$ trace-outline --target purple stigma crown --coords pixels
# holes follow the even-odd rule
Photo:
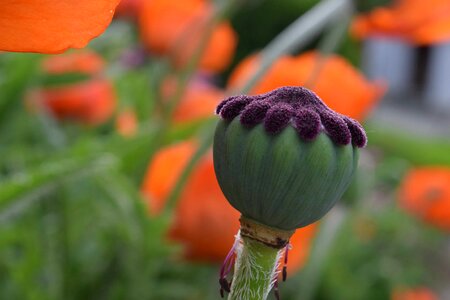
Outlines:
[[[242,95],[229,97],[221,102],[216,109],[216,113],[222,118],[230,121],[240,115],[240,123],[248,128],[250,128],[262,122],[267,133],[276,134],[282,131],[286,126],[291,125],[298,133],[301,138],[308,141],[312,140],[321,132],[325,132],[335,144],[344,145],[352,144],[360,148],[364,147],[368,141],[364,130],[358,122],[353,119],[335,112],[325,105],[317,95],[308,89],[301,87],[282,87],[267,93],[253,96]]]

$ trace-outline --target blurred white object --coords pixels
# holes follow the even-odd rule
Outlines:
[[[450,112],[450,41],[445,43],[433,45],[430,49],[430,54],[427,69],[426,79],[424,91],[424,97],[431,108],[437,111]]]
[[[397,38],[381,37],[372,37],[365,40],[363,50],[363,57],[362,68],[367,77],[372,80],[384,80],[388,85],[388,94],[397,96],[410,94],[414,86],[414,78],[416,70],[417,53],[415,47]]]

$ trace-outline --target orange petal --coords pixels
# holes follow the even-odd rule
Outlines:
[[[186,33],[187,29],[195,24],[199,18],[203,19],[207,13],[206,9],[206,2],[199,0],[172,1],[166,0],[154,0],[152,1],[145,1],[142,6],[139,16],[139,20],[142,38],[148,47],[154,52],[160,54],[169,52],[175,45],[180,37]]]
[[[427,1],[419,0],[399,0],[387,7],[382,7],[375,9],[367,14],[359,16],[355,19],[352,27],[352,31],[356,37],[363,38],[372,35],[380,34],[402,38],[417,44],[430,44],[442,42],[450,40],[450,4],[448,0],[431,0]]]
[[[188,181],[186,186],[182,194],[176,210],[176,218],[171,230],[171,237],[183,243],[185,247],[185,256],[191,259],[199,260],[222,261],[233,244],[234,236],[237,232],[239,228],[239,219],[240,213],[231,206],[224,196],[218,184],[215,176],[212,155],[211,151],[199,162]]]
[[[148,48],[155,53],[168,55],[176,67],[183,67],[192,57],[200,43],[201,38],[205,32],[205,26],[206,22],[210,17],[213,10],[211,4],[202,0],[185,0],[181,1],[173,0],[154,0],[143,3],[139,16],[139,22],[142,39]],[[211,72],[216,72],[223,71],[231,61],[237,44],[237,37],[229,22],[222,22],[213,29],[211,36],[201,57],[199,67],[203,70]]]
[[[448,18],[443,20],[434,22],[424,26],[419,27],[413,34],[413,40],[418,44],[424,45],[450,41],[450,15]]]
[[[229,22],[223,22],[218,24],[213,31],[200,59],[199,65],[202,70],[213,73],[224,70],[231,63],[237,44],[237,36]],[[204,30],[189,31],[189,42],[184,45],[184,49],[174,47],[174,53],[173,53],[175,64],[179,67],[184,66],[192,57],[200,43],[200,39]]]
[[[90,125],[97,125],[107,120],[113,113],[116,103],[114,91],[110,81],[101,79],[95,79],[89,81],[71,85],[52,88],[41,89],[31,92],[29,96],[29,103],[37,102],[41,105],[44,105],[57,119],[69,119],[78,121]]]
[[[154,156],[152,162],[149,167],[143,181],[142,192],[148,200],[151,213],[159,213],[164,206],[166,198],[169,194],[171,189],[175,184],[183,169],[189,161],[195,151],[196,143],[191,141],[187,141],[163,149]]]
[[[288,276],[292,275],[301,269],[307,261],[315,234],[317,230],[318,223],[314,223],[307,226],[296,230],[292,237],[290,239],[290,243],[292,247],[288,254],[288,263],[287,268]],[[280,266],[282,266],[284,262],[280,261]]]
[[[442,167],[424,167],[411,170],[404,179],[399,190],[399,197],[400,205],[408,211],[428,223],[436,226],[446,231],[450,231],[450,168]]]
[[[360,121],[364,119],[380,99],[384,91],[384,87],[377,83],[375,84],[367,81],[361,73],[342,57],[335,55],[331,55],[325,58],[315,78],[310,76],[315,70],[317,63],[320,63],[320,55],[316,52],[308,52],[297,57],[298,69],[304,72],[303,77],[307,77],[304,83],[312,85],[309,87],[317,93],[330,108],[340,113],[344,114]]]
[[[4,1],[0,6],[0,50],[22,52],[59,53],[71,48],[82,48],[92,39],[100,35],[110,23],[119,0],[80,0],[76,1],[62,0],[18,0],[16,1]]]
[[[370,33],[370,28],[369,21],[367,16],[362,15],[360,16],[355,17],[351,25],[350,30],[351,34],[355,37],[359,39],[362,39],[367,37]]]
[[[44,60],[42,66],[44,71],[51,74],[56,74],[76,72],[84,73],[89,74],[95,74],[101,72],[104,68],[104,61],[101,56],[93,52],[89,51],[82,50],[80,51],[76,51],[59,55],[50,56]]]
[[[297,69],[292,67],[295,62],[295,58],[288,56],[283,56],[276,60],[262,78],[257,83],[251,91],[251,94],[257,94],[264,93],[283,86],[297,86],[302,84],[302,80],[299,76]],[[258,69],[260,58],[259,54],[254,54],[243,60],[236,68],[230,76],[228,87],[232,89],[237,89],[242,88],[245,84],[254,74]]]
[[[211,84],[206,80],[199,77],[194,77],[189,83],[174,111],[173,120],[176,123],[180,123],[200,120],[213,116],[216,108],[222,99],[224,99],[225,95],[224,91]],[[161,91],[164,101],[170,101],[175,93],[177,82],[176,78],[172,77],[169,77],[164,80]]]
[[[130,137],[135,135],[137,131],[138,123],[135,112],[130,109],[126,109],[119,113],[119,114],[116,119],[116,124],[115,124],[117,132],[119,132],[122,136],[129,137]]]
[[[213,86],[191,84],[175,110],[173,118],[174,118],[174,122],[180,123],[212,117],[214,114],[215,109],[219,103],[224,97],[224,92]]]

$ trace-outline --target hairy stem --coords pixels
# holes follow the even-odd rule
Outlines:
[[[236,250],[237,257],[235,265],[235,271],[228,300],[246,299],[247,300],[262,300],[266,299],[274,283],[278,262],[282,251],[247,237],[241,237],[243,242],[239,244]]]

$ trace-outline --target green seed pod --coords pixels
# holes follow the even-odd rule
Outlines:
[[[231,205],[241,212],[241,233],[248,224],[258,224],[269,229],[277,229],[281,232],[291,232],[308,225],[323,217],[343,194],[351,180],[357,165],[358,148],[366,145],[366,137],[364,131],[357,121],[330,110],[312,91],[299,87],[284,87],[262,95],[254,96],[237,96],[226,99],[219,105],[217,112],[221,117],[216,130],[214,141],[214,163],[216,175],[221,189]],[[289,235],[276,241],[256,238],[277,248],[283,247],[288,241]]]

